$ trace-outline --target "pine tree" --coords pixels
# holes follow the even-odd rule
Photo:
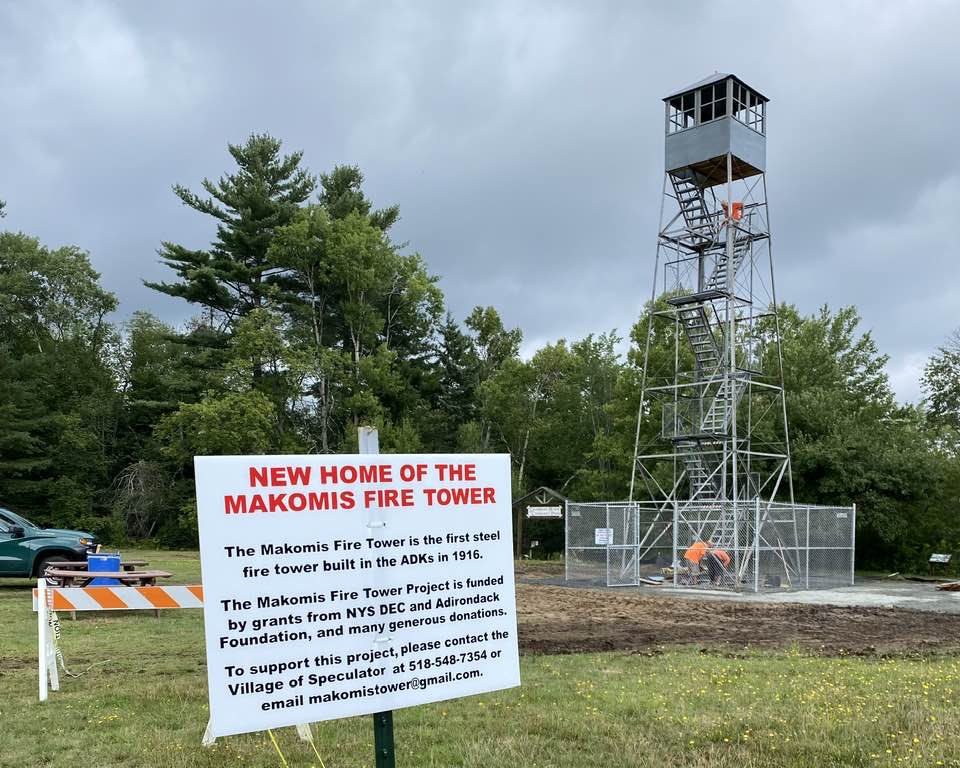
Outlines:
[[[460,328],[451,315],[447,314],[445,323],[440,327],[437,366],[437,393],[435,398],[438,409],[442,415],[445,435],[443,450],[456,451],[458,433],[461,426],[475,419],[477,414],[476,392],[479,363],[472,341]]]
[[[264,305],[269,277],[279,271],[269,262],[268,251],[276,230],[292,221],[299,207],[315,188],[315,178],[300,167],[302,152],[280,156],[281,142],[266,134],[254,134],[242,145],[227,145],[239,169],[213,182],[205,178],[202,185],[209,197],[203,197],[180,185],[173,188],[184,204],[217,220],[217,235],[209,250],[196,250],[170,242],[164,242],[160,251],[161,258],[181,278],[178,283],[145,283],[151,288],[202,306],[232,326],[235,320]]]
[[[355,212],[367,218],[372,225],[386,233],[399,218],[399,206],[394,205],[384,209],[372,210],[372,203],[366,197],[362,189],[364,177],[358,166],[337,165],[330,174],[320,174],[321,192],[319,196],[319,203],[333,219],[342,219]]]

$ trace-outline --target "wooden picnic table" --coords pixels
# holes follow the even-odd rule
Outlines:
[[[50,568],[62,570],[86,570],[88,565],[86,561],[52,561],[46,565],[49,571]],[[146,566],[150,562],[143,560],[127,560],[120,563],[121,569],[125,571],[134,571],[138,568]]]
[[[49,568],[45,572],[45,577],[58,580],[61,586],[68,587],[84,587],[97,578],[104,578],[115,579],[127,586],[144,586],[155,585],[157,578],[168,578],[173,575],[168,572],[156,570],[152,571],[141,571],[131,570],[112,572]]]

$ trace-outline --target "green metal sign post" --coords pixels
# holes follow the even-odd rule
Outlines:
[[[395,768],[395,756],[393,722],[393,715],[392,710],[373,714],[374,729],[375,763],[375,768]]]

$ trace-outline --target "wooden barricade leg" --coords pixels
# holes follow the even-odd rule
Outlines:
[[[46,583],[45,579],[41,577],[38,581],[37,613],[38,617],[38,657],[39,687],[39,699],[42,703],[47,700],[48,695],[47,684],[47,633],[49,629],[48,625]]]

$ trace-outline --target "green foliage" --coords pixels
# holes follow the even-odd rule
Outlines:
[[[113,296],[102,289],[85,253],[71,246],[50,250],[23,234],[0,233],[0,499],[10,506],[22,508],[38,520],[98,529],[96,513],[105,507],[100,491],[108,484],[116,429],[117,403],[115,381],[104,359],[114,338],[104,316],[117,305]]]
[[[960,446],[960,331],[954,331],[947,341],[930,359],[925,367],[922,379],[922,386],[927,397],[929,425],[937,431],[945,449],[955,454]]]
[[[479,363],[479,381],[483,382],[495,374],[507,361],[517,356],[522,339],[522,332],[518,329],[509,330],[505,328],[497,311],[492,307],[476,306],[464,323],[473,334],[475,350]]]
[[[279,452],[280,446],[276,443],[274,426],[276,415],[274,406],[264,394],[255,391],[229,393],[205,398],[200,403],[184,404],[176,413],[163,417],[157,427],[157,436],[164,445],[163,455],[184,466],[193,460],[194,456],[260,454]]]
[[[884,368],[887,358],[880,354],[869,332],[859,333],[859,315],[851,306],[832,313],[825,307],[812,317],[803,318],[790,306],[781,311],[785,383],[791,436],[795,497],[812,503],[858,504],[858,561],[865,566],[890,562],[916,533],[918,521],[941,492],[939,462],[926,436],[922,415],[915,409],[896,405]]]
[[[480,373],[480,363],[475,345],[470,337],[462,331],[449,313],[440,329],[436,366],[434,403],[436,413],[430,431],[436,433],[435,443],[438,450],[451,452],[463,447],[464,442],[473,445],[475,450],[479,450],[480,441],[479,426],[475,421],[478,416],[477,395]],[[476,436],[468,437],[468,432],[476,432]]]
[[[199,195],[178,184],[173,190],[185,205],[217,220],[217,236],[209,250],[196,250],[170,242],[163,243],[160,254],[163,260],[181,279],[175,283],[146,283],[153,289],[200,305],[231,320],[263,305],[266,298],[266,281],[271,269],[267,254],[275,230],[291,221],[297,210],[315,188],[314,177],[299,167],[303,153],[280,156],[281,142],[268,135],[253,134],[243,145],[229,145],[229,151],[238,167],[235,172],[224,175],[216,183],[206,178],[201,184],[207,196]]]
[[[181,281],[151,286],[196,304],[203,313],[189,332],[178,337],[143,320],[130,332],[130,405],[141,412],[153,407],[155,426],[142,445],[162,462],[180,500],[176,508],[189,511],[192,456],[211,452],[343,451],[354,445],[356,427],[365,422],[379,426],[384,450],[419,450],[441,443],[443,415],[438,406],[436,341],[443,312],[443,297],[418,254],[401,253],[385,233],[400,215],[397,206],[376,210],[362,192],[362,173],[353,166],[340,166],[320,177],[321,189],[317,204],[306,204],[314,179],[301,165],[301,154],[280,156],[280,142],[268,136],[253,136],[245,145],[229,147],[240,171],[202,185],[210,197],[204,199],[179,186],[174,190],[187,205],[218,220],[217,238],[208,251],[193,251],[166,242],[162,254]],[[150,337],[159,348],[153,355],[164,363],[161,376],[140,342]]]
[[[373,212],[356,184],[341,190],[344,174],[360,184],[352,169],[337,168],[332,175],[322,177],[324,188],[320,205],[303,207],[289,225],[279,228],[269,254],[279,273],[273,280],[275,300],[287,317],[289,334],[311,359],[311,374],[305,383],[316,410],[308,435],[321,452],[332,450],[361,422],[400,424],[430,411],[429,386],[416,386],[431,378],[434,341],[443,307],[442,295],[418,254],[400,254],[377,223],[392,224],[395,209]]]
[[[319,198],[320,205],[335,219],[345,218],[352,213],[356,213],[368,219],[371,225],[385,233],[399,218],[399,207],[395,205],[384,209],[372,210],[372,205],[362,192],[363,174],[357,166],[338,166],[329,174],[321,174],[321,192]]]

